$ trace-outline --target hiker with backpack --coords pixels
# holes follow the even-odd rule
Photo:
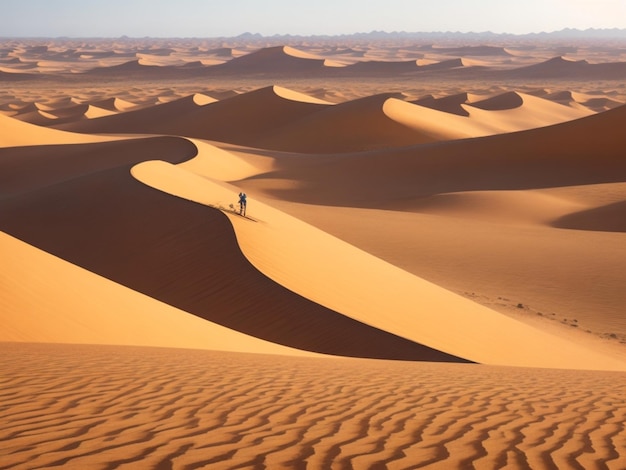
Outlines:
[[[245,193],[240,191],[239,196],[239,205],[240,207],[239,214],[244,216],[246,215],[247,197]]]

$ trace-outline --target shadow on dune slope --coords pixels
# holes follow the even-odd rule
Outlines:
[[[566,215],[551,223],[554,227],[570,229],[599,231],[616,232],[626,232],[626,201],[623,201],[607,205],[578,212]]]
[[[130,176],[131,166],[142,158],[159,158],[175,163],[189,157],[192,150],[183,139],[157,138],[151,151],[137,147],[138,141],[86,145],[75,148],[67,146],[22,149],[24,158],[11,158],[12,149],[4,149],[0,155],[0,174],[6,168],[24,175],[22,187],[4,188],[4,195],[0,200],[0,229],[48,252],[126,286],[201,317],[239,331],[280,344],[321,353],[358,357],[455,362],[469,362],[358,322],[319,305],[288,290],[268,278],[254,268],[240,252],[231,222],[220,211],[168,195],[143,185]],[[36,172],[26,171],[44,164],[51,166],[34,180]],[[108,157],[117,153],[115,166]],[[92,159],[90,168],[83,167]]]
[[[409,209],[415,200],[436,194],[466,191],[495,190],[518,190],[619,182],[626,181],[626,135],[623,131],[623,124],[626,117],[626,105],[605,112],[560,124],[530,130],[471,139],[440,142],[386,150],[337,155],[275,155],[276,161],[275,169],[270,172],[247,179],[272,197],[305,203],[323,205],[339,205],[359,207]],[[284,180],[298,182],[297,187],[285,189]]]

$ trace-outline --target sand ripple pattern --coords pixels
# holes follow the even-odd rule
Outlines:
[[[184,469],[211,468],[293,468],[297,469],[408,468],[484,469],[509,468],[555,469],[560,468],[621,469],[626,455],[626,374],[617,373],[507,368],[475,365],[419,363],[353,359],[315,359],[199,351],[100,346],[6,344],[0,344],[0,469],[64,468],[117,469],[133,468]]]

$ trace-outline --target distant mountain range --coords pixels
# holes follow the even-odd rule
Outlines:
[[[245,32],[236,36],[223,36],[219,37],[211,36],[187,38],[161,37],[137,37],[124,35],[118,38],[128,40],[147,39],[192,39],[237,40],[249,42],[262,41],[281,41],[285,43],[293,41],[316,39],[321,41],[326,40],[383,40],[406,39],[430,41],[462,39],[472,41],[481,41],[499,39],[516,40],[535,39],[548,40],[599,39],[626,40],[626,28],[610,28],[600,29],[590,28],[585,30],[568,28],[558,31],[522,34],[504,33],[495,33],[490,31],[478,32],[438,31],[431,32],[381,31],[362,32],[348,34],[326,35],[301,35],[283,34],[265,35],[258,33]],[[33,37],[29,39],[114,39],[110,37],[55,37]],[[0,39],[15,39],[4,36],[0,35]]]
[[[412,39],[435,40],[460,38],[481,40],[498,38],[517,39],[620,39],[626,40],[626,28],[598,29],[591,28],[585,30],[566,28],[559,31],[522,34],[483,32],[456,32],[452,31],[430,32],[409,32],[401,31],[397,32],[373,31],[365,33],[358,33],[339,35],[316,35],[312,36],[286,35],[277,35],[265,36],[258,33],[247,32],[237,36],[237,39],[251,40],[276,39],[302,39],[306,38],[331,39],[361,39],[365,40],[388,39]]]

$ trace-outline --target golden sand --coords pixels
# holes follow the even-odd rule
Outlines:
[[[99,40],[85,45],[68,40],[4,41],[0,61],[0,376],[1,468],[622,468],[625,451],[626,324],[623,287],[626,283],[626,195],[624,51],[613,44],[582,45],[565,56],[551,44],[492,46],[396,44],[215,44],[208,40]],[[238,214],[237,193],[248,193],[247,217]]]

